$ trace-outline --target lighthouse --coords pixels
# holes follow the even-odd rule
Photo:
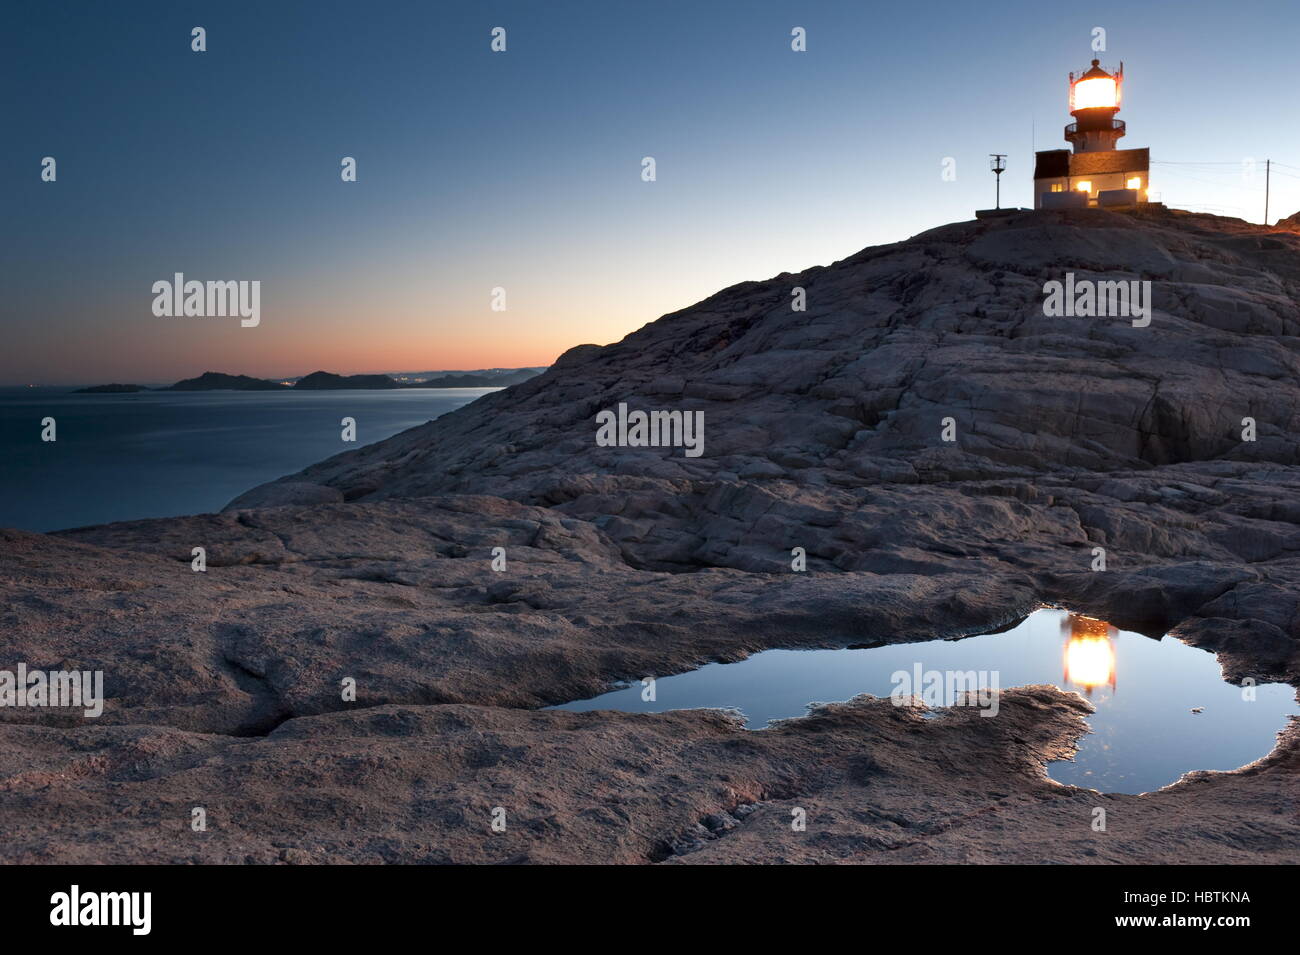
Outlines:
[[[1099,60],[1093,59],[1089,70],[1069,74],[1069,110],[1075,121],[1065,126],[1064,138],[1073,148],[1036,152],[1034,180],[1035,209],[1054,209],[1094,207],[1134,207],[1147,203],[1149,194],[1149,152],[1147,148],[1117,149],[1118,140],[1126,134],[1126,123],[1115,116],[1121,109],[1123,86],[1123,64],[1113,74],[1102,68]]]

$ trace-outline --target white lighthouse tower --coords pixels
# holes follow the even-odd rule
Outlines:
[[[1064,137],[1074,149],[1037,151],[1034,177],[1035,209],[1138,206],[1147,202],[1149,190],[1149,150],[1145,148],[1119,150],[1115,145],[1126,132],[1126,122],[1115,118],[1121,107],[1123,86],[1123,64],[1113,73],[1107,72],[1095,58],[1087,71],[1069,74],[1069,109],[1075,120],[1064,128]]]

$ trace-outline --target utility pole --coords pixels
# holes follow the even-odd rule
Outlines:
[[[996,201],[995,208],[1000,210],[1000,175],[1006,168],[1005,164],[1006,154],[990,154],[991,158],[990,166],[991,170],[995,172],[996,180]]]
[[[1269,192],[1271,165],[1271,160],[1266,160],[1266,189],[1265,198],[1264,225],[1267,226],[1269,221],[1268,213],[1269,205]]]

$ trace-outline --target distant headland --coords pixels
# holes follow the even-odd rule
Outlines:
[[[277,391],[300,390],[384,390],[404,388],[458,388],[505,387],[528,380],[545,370],[544,366],[512,369],[490,369],[468,372],[429,372],[397,375],[379,374],[361,374],[346,376],[323,371],[317,371],[298,378],[273,380],[208,371],[196,377],[182,380],[168,386],[153,388],[137,384],[116,383],[97,385],[75,390],[79,394],[122,394],[152,391]]]

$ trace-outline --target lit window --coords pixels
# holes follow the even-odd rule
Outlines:
[[[1057,183],[1051,185],[1051,192],[1058,193],[1063,191],[1063,187],[1061,183]]]
[[[1092,189],[1092,185],[1091,181],[1081,181],[1076,184],[1075,188],[1079,191],[1090,193]]]
[[[1128,189],[1140,190],[1142,186],[1142,181],[1140,177],[1134,177],[1127,180],[1126,187]]]

